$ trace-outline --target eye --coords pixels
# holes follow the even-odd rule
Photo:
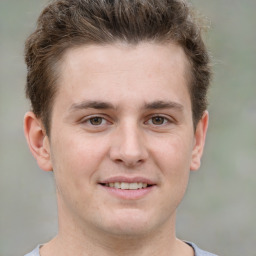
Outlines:
[[[169,122],[170,122],[166,117],[160,116],[154,116],[150,118],[146,123],[151,125],[158,126],[164,125],[168,123]]]
[[[157,125],[161,125],[167,122],[166,118],[159,116],[155,116],[151,118],[151,120],[152,124]]]
[[[109,124],[111,123],[105,118],[104,117],[95,115],[96,116],[90,115],[92,116],[86,116],[88,117],[84,118],[79,122],[85,127],[90,128],[102,128],[108,125]]]
[[[103,124],[104,120],[106,123],[106,120],[101,117],[96,116],[94,117],[93,117],[86,121],[89,121],[90,124],[96,126]]]

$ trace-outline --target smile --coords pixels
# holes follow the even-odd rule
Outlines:
[[[152,186],[146,183],[138,182],[129,183],[127,182],[114,182],[112,183],[100,184],[107,187],[109,187],[118,189],[127,190],[136,190],[146,188],[150,186]]]
[[[143,177],[136,177],[114,176],[116,177],[112,177],[102,180],[98,183],[103,190],[113,196],[123,200],[138,200],[152,193],[156,190],[157,186],[157,185],[153,180]]]

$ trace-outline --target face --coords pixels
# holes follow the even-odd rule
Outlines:
[[[186,191],[190,170],[199,168],[207,121],[207,116],[199,122],[198,129],[194,132],[190,97],[186,72],[188,65],[184,52],[179,46],[172,44],[165,45],[142,43],[136,46],[122,45],[96,46],[86,46],[69,50],[65,55],[60,68],[59,89],[55,99],[52,115],[50,140],[45,136],[43,145],[50,158],[39,164],[43,170],[47,164],[53,168],[56,181],[61,226],[69,222],[80,227],[118,235],[141,234],[158,230],[173,223],[176,209]]]

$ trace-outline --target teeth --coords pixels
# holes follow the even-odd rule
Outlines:
[[[147,184],[145,183],[132,183],[120,182],[116,182],[114,183],[110,183],[106,184],[106,186],[118,189],[135,190],[145,188],[147,187]]]
[[[130,183],[129,185],[129,189],[141,189],[142,187],[142,183]]]
[[[129,189],[130,187],[129,183],[126,183],[122,182],[121,185],[121,189]]]
[[[146,183],[142,183],[142,188],[146,188],[147,186],[147,184]]]

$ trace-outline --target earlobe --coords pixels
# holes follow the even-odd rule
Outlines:
[[[24,131],[27,142],[31,152],[37,161],[38,165],[42,170],[47,171],[52,171],[52,166],[50,154],[50,148],[49,139],[45,132],[43,125],[40,119],[37,118],[33,112],[27,112],[24,118]]]
[[[209,120],[209,116],[208,111],[205,111],[202,117],[198,123],[196,128],[195,135],[195,141],[192,153],[192,157],[191,161],[190,170],[198,170],[201,164],[201,158],[202,156],[205,143],[206,136],[208,125]]]

